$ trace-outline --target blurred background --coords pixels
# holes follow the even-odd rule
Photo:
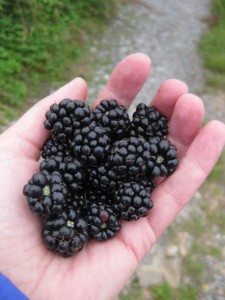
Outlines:
[[[129,0],[64,0],[0,0],[0,127],[2,131],[11,124],[39,99],[55,90],[75,76],[81,76],[88,82],[89,88],[88,101],[92,103],[106,82],[115,65],[125,56],[135,52],[144,52],[151,57],[153,63],[151,78],[135,100],[135,105],[139,102],[149,102],[163,80],[177,78],[187,82],[191,93],[196,93],[203,99],[206,109],[206,121],[217,119],[225,122],[225,0]],[[119,296],[119,300],[177,299],[188,300],[196,299],[225,300],[225,151],[207,180],[195,195],[190,203],[167,230],[144,260]]]

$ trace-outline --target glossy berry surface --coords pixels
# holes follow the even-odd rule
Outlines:
[[[46,119],[44,123],[45,128],[51,131],[53,137],[57,140],[61,142],[67,141],[73,137],[74,130],[80,129],[90,124],[92,120],[92,113],[89,107],[82,101],[78,100],[64,99],[58,104],[52,104],[49,111],[46,114]]]
[[[93,123],[86,127],[76,132],[76,134],[73,140],[72,147],[74,155],[82,161],[88,165],[95,165],[101,162],[106,160],[109,154],[111,147],[111,142],[110,138],[103,127],[93,122]]]
[[[49,218],[46,220],[43,232],[43,239],[45,244],[47,248],[65,257],[69,257],[78,252],[81,251],[87,241],[88,237],[87,227],[87,223],[84,219],[79,217],[79,216],[74,208],[69,207],[58,216]]]
[[[96,107],[93,111],[93,118],[95,122],[102,125],[111,138],[113,140],[117,140],[126,137],[128,132],[130,129],[130,119],[128,113],[126,109],[123,105],[119,105],[116,100],[112,99],[113,100],[102,100],[100,104],[96,106]]]
[[[123,220],[130,221],[137,220],[141,217],[144,217],[148,215],[148,210],[152,208],[153,207],[153,203],[150,198],[150,192],[146,190],[144,186],[138,183],[134,182],[127,182],[129,183],[124,183],[116,193],[116,202],[120,211],[120,214]]]
[[[152,137],[165,137],[168,133],[168,121],[167,117],[163,115],[152,106],[148,106],[143,103],[139,103],[136,109],[136,110],[133,115],[132,126],[132,135],[137,136],[142,136],[148,139]]]

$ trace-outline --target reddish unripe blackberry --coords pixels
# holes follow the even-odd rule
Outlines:
[[[52,104],[49,111],[46,114],[46,119],[44,123],[45,128],[51,131],[53,137],[57,140],[61,142],[68,141],[72,138],[75,130],[80,129],[90,124],[92,120],[92,113],[89,107],[82,101],[78,100],[64,99],[58,104]]]
[[[88,226],[89,238],[102,241],[107,240],[113,238],[120,229],[121,227],[117,213],[109,206],[105,204],[98,202],[100,203],[95,203],[91,204],[89,208],[87,214]]]
[[[126,109],[123,105],[119,105],[116,100],[112,99],[110,100],[102,100],[99,105],[97,105],[95,109],[93,111],[93,118],[96,123],[102,125],[111,138],[113,140],[117,140],[126,137],[130,129],[130,119]]]
[[[70,197],[69,191],[63,181],[62,177],[60,173],[56,172],[49,174],[45,171],[43,172],[35,173],[29,181],[25,186],[23,192],[26,197],[27,197],[27,201],[32,211],[38,215],[43,217],[47,217],[51,215],[57,214],[62,212],[66,203]]]
[[[65,257],[69,257],[83,249],[84,246],[88,239],[87,223],[84,219],[79,217],[79,216],[74,208],[69,207],[60,214],[55,217],[51,217],[46,220],[45,225],[43,232],[43,239],[45,244],[48,249],[53,251],[60,255]]]
[[[126,182],[128,183],[123,183],[120,188],[116,193],[116,195],[115,199],[119,209],[121,218],[127,221],[130,221],[137,220],[141,217],[144,217],[148,215],[148,211],[153,207],[153,203],[150,198],[150,193],[148,189],[147,189],[142,185],[136,182]]]
[[[158,136],[159,137],[165,137],[168,133],[168,121],[167,117],[163,115],[152,106],[148,106],[143,103],[141,103],[137,105],[136,110],[133,115],[132,123],[131,128],[132,126],[131,134],[134,136],[142,136],[146,138],[147,140],[152,137]]]
[[[75,132],[74,139],[73,138],[72,148],[75,156],[82,160],[86,165],[95,165],[104,161],[107,159],[111,146],[111,141],[109,137],[106,133],[104,128],[100,125],[99,125],[94,122],[89,125],[89,126]]]

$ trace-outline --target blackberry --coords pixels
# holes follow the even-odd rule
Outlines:
[[[65,205],[70,196],[70,195],[64,183],[60,173],[56,172],[49,174],[45,171],[43,172],[35,173],[29,181],[25,186],[23,192],[26,197],[27,197],[27,201],[32,211],[38,215],[43,217],[47,217],[53,214],[57,214],[63,211]]]
[[[150,162],[149,163],[149,167],[148,171],[151,177],[163,176],[168,176],[172,174],[178,165],[179,162],[177,158],[177,150],[175,146],[170,143],[168,139],[162,139],[155,144],[151,144],[151,151],[152,157]]]
[[[144,138],[140,137],[129,137],[131,138],[124,139],[120,141],[114,142],[109,159],[109,163],[112,169],[117,175],[119,178],[123,178],[136,177],[136,178],[146,176],[148,168],[148,164],[151,159],[151,144],[147,142]]]
[[[137,220],[141,217],[143,217],[147,216],[149,209],[153,208],[153,203],[150,198],[150,192],[142,185],[136,182],[127,182],[129,183],[124,183],[116,193],[116,195],[115,199],[117,204],[120,211],[121,218],[127,221],[130,221]]]
[[[45,223],[45,226],[43,232],[43,239],[45,244],[48,249],[53,251],[65,257],[69,257],[83,249],[84,246],[88,239],[87,223],[84,219],[79,217],[79,216],[74,208],[69,207],[59,215],[55,217],[48,218]]]
[[[95,167],[96,168],[89,168],[88,173],[88,179],[93,188],[99,189],[104,191],[109,190],[113,191],[113,190],[117,189],[122,180],[118,179],[116,174],[110,167],[108,163],[106,163]]]
[[[94,203],[90,205],[87,216],[88,224],[88,228],[89,236],[91,239],[103,241],[106,240],[113,238],[120,229],[121,227],[118,216],[113,210],[111,207],[99,202],[100,203]]]
[[[138,183],[143,186],[144,186],[144,187],[148,192],[152,192],[155,187],[155,185],[153,181],[151,181],[153,180],[147,177],[142,177],[138,179],[137,183]],[[130,179],[130,181],[135,181],[135,179]]]
[[[118,211],[119,211],[117,203],[115,201],[115,193],[110,193],[108,192],[95,189],[88,189],[85,194],[87,210],[85,211],[87,211],[92,204],[97,204],[98,206],[99,202],[102,206],[104,205],[110,207],[114,212],[114,213],[118,215]]]
[[[107,205],[111,203],[111,200],[113,196],[107,193],[97,189],[90,189],[90,188],[86,190],[85,195],[86,201],[88,208],[91,204],[96,203],[100,203],[107,204]]]
[[[84,215],[87,209],[87,206],[85,196],[85,191],[83,191],[76,193],[72,193],[70,198],[67,201],[65,208],[69,206],[72,208],[74,208],[79,215],[82,216]]]
[[[58,104],[52,104],[49,111],[46,114],[46,119],[44,123],[44,127],[52,132],[53,137],[57,140],[61,142],[68,141],[73,137],[74,130],[82,128],[89,125],[92,120],[92,113],[89,107],[82,101],[78,100],[64,99]]]
[[[167,117],[163,115],[152,106],[148,106],[144,103],[140,103],[136,108],[136,110],[133,114],[131,135],[136,136],[142,136],[146,138],[148,141],[148,139],[156,136],[161,137],[165,137],[168,133],[168,121]]]
[[[74,193],[81,192],[83,188],[83,182],[85,178],[83,167],[82,163],[78,160],[74,159],[70,156],[64,157],[57,156],[42,161],[40,165],[40,169],[41,171],[45,170],[50,173],[56,171],[60,172],[62,176],[64,182],[67,186],[70,191],[70,192]]]
[[[113,100],[102,100],[99,105],[97,105],[95,109],[93,111],[93,118],[95,122],[103,126],[108,134],[109,134],[112,140],[117,140],[126,137],[127,134],[130,128],[130,119],[126,109],[123,105],[119,105],[116,100],[112,99]]]
[[[70,144],[65,142],[60,142],[51,137],[44,143],[44,144],[41,150],[41,155],[44,159],[56,156],[61,156],[59,157],[65,156],[69,156],[70,154]]]
[[[95,165],[106,160],[108,156],[111,146],[111,141],[109,137],[106,133],[104,128],[100,125],[98,125],[94,122],[89,125],[89,126],[82,129],[76,132],[72,145],[74,153],[74,155],[81,159],[85,163],[88,165]]]

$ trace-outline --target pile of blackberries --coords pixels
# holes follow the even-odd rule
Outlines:
[[[84,102],[77,100],[64,99],[58,104],[51,105],[50,109],[46,114],[44,125],[47,130],[51,131],[51,135],[42,147],[41,154],[40,171],[34,174],[25,186],[23,191],[31,210],[43,219],[43,230],[42,234],[44,242],[47,248],[63,256],[68,257],[81,250],[88,240],[107,240],[114,237],[120,229],[122,220],[131,221],[147,216],[148,212],[153,206],[151,198],[151,193],[155,185],[155,177],[168,176],[174,171],[178,164],[176,147],[165,138],[168,134],[168,119],[151,106],[147,106],[142,103],[138,105],[131,121],[125,107],[118,104],[116,100],[103,100],[92,110]]]

